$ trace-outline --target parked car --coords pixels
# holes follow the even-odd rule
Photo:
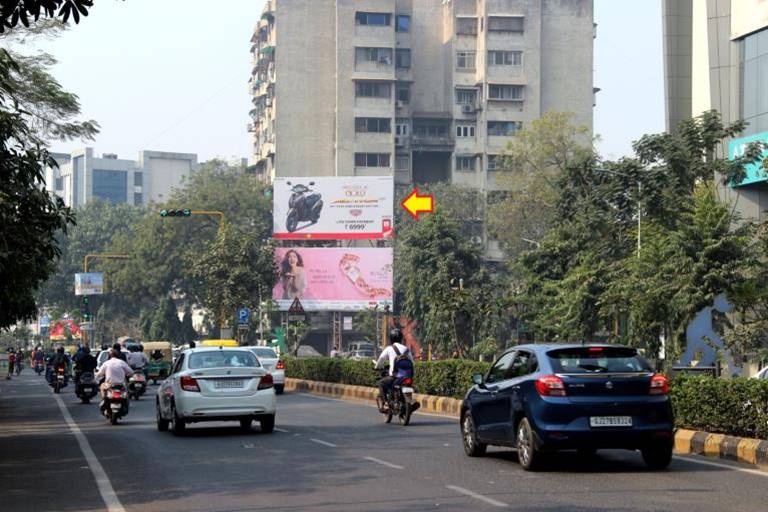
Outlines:
[[[255,354],[262,366],[272,374],[276,394],[282,394],[284,390],[285,376],[285,365],[272,348],[260,346],[253,346],[247,348]]]
[[[356,351],[349,352],[346,357],[350,359],[359,361],[360,360],[370,360],[375,359],[375,355],[373,350],[354,350]]]
[[[466,394],[460,412],[462,439],[466,454],[473,457],[483,455],[488,445],[510,446],[517,449],[519,462],[524,469],[531,470],[540,464],[543,453],[561,450],[577,450],[582,457],[593,456],[597,449],[610,448],[640,450],[647,466],[654,469],[663,469],[670,463],[673,445],[673,414],[668,395],[669,385],[666,377],[653,371],[650,365],[632,348],[615,345],[562,345],[521,345],[507,351],[495,362],[485,376],[478,374],[473,376],[474,385]]]
[[[171,375],[158,386],[156,401],[156,418],[158,431],[166,431],[170,428],[175,435],[183,435],[187,424],[208,421],[239,421],[243,431],[250,431],[253,420],[259,420],[262,432],[270,433],[274,430],[276,409],[276,403],[273,377],[259,362],[258,358],[251,351],[244,348],[212,347],[186,349],[180,354],[171,371]]]

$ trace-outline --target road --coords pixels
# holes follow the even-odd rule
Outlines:
[[[28,371],[11,381],[0,381],[0,493],[3,511],[177,511],[236,512],[262,510],[289,511],[501,510],[552,511],[768,511],[768,474],[733,465],[710,465],[711,459],[676,457],[668,471],[647,472],[638,453],[602,451],[594,461],[585,464],[569,453],[555,459],[542,472],[526,473],[519,468],[513,450],[491,450],[485,458],[469,459],[463,454],[456,421],[417,413],[411,426],[384,425],[373,407],[301,394],[288,394],[278,397],[278,431],[270,435],[261,434],[256,425],[251,433],[242,433],[236,424],[218,423],[192,425],[183,439],[156,430],[152,394],[132,403],[130,414],[117,426],[110,426],[98,413],[97,406],[78,403],[71,385],[60,394],[61,406],[42,378]],[[66,423],[64,410],[72,419],[71,426]]]

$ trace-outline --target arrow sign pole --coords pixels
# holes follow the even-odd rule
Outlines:
[[[420,196],[416,186],[411,193],[401,202],[401,206],[416,220],[419,220],[419,213],[429,213],[433,212],[434,206],[434,202],[433,195],[428,195]]]

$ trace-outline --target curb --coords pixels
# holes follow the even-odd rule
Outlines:
[[[674,451],[678,454],[693,454],[753,465],[759,469],[768,471],[768,441],[685,429],[676,429],[674,441]],[[374,403],[379,390],[375,388],[289,378],[285,378],[285,391],[302,392],[357,402]],[[421,404],[420,411],[446,417],[458,418],[462,400],[416,393],[413,399]]]

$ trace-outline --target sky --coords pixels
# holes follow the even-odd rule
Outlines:
[[[231,0],[212,2],[201,0],[103,0],[95,3],[90,15],[53,42],[45,42],[39,46],[59,59],[53,73],[66,89],[80,96],[83,118],[96,120],[102,128],[95,141],[86,143],[98,153],[116,153],[122,158],[136,158],[141,149],[196,153],[200,162],[215,157],[229,158],[250,157],[250,142],[246,127],[251,106],[247,85],[251,67],[250,37],[261,12],[264,0]],[[601,137],[598,147],[604,158],[613,159],[631,154],[631,143],[643,134],[663,131],[664,124],[661,23],[661,0],[595,0],[595,20],[598,25],[595,47],[594,82],[599,89],[595,111],[595,133]],[[53,144],[53,150],[66,152],[85,143],[76,141]]]

